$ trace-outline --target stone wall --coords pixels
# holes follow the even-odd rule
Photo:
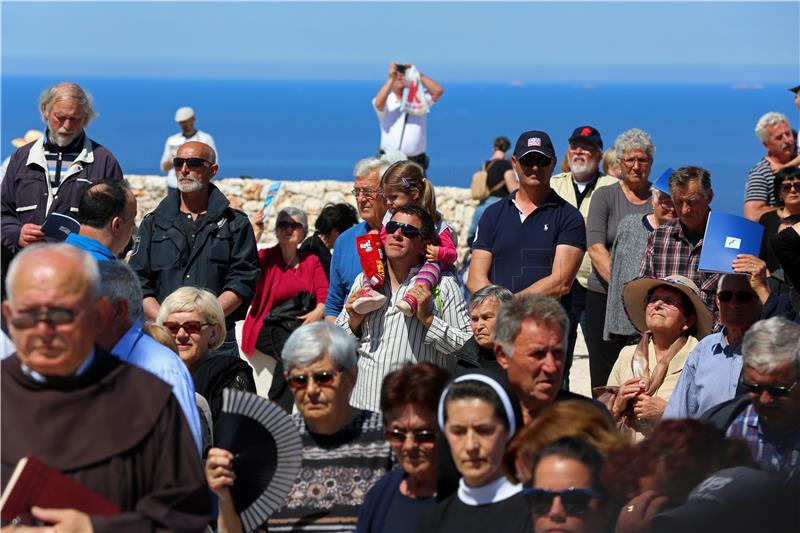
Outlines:
[[[355,206],[355,200],[350,191],[354,183],[329,180],[319,181],[283,181],[280,191],[271,208],[266,228],[274,228],[276,214],[282,208],[291,206],[303,209],[308,215],[309,227],[313,230],[315,220],[325,203],[347,202]],[[445,219],[458,233],[459,257],[463,257],[466,250],[466,235],[476,204],[472,199],[468,188],[446,187],[436,187],[437,207]],[[274,181],[263,179],[222,178],[213,181],[230,200],[232,206],[245,212],[251,216],[261,208],[266,191]],[[138,200],[138,220],[153,209],[165,194],[166,180],[164,176],[150,176],[128,175],[127,178]],[[274,231],[265,231],[260,244],[271,245],[275,244]]]

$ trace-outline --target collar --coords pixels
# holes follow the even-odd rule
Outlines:
[[[45,155],[45,140],[47,133],[46,135],[34,142],[29,151],[26,165],[34,164],[39,166],[44,169],[48,169],[48,164]],[[93,143],[86,134],[84,129],[80,138],[82,143],[82,148],[80,152],[73,162],[73,164],[80,163],[90,164],[94,162]]]
[[[114,355],[125,361],[129,361],[135,347],[144,334],[140,322],[136,322],[128,329],[110,351]]]
[[[726,331],[724,326],[721,331],[715,334],[719,336],[719,340],[712,345],[712,354],[718,354],[723,353],[727,357],[731,357],[736,355],[740,355],[741,351],[740,346],[731,346],[728,342],[725,335]]]
[[[49,128],[46,128],[43,138],[45,150],[52,152],[80,152],[83,147],[85,135],[85,130],[82,130],[80,134],[67,146],[60,146],[50,141],[49,134]]]
[[[172,189],[168,191],[166,198],[160,202],[153,213],[169,225],[176,219],[176,216],[182,216],[180,210],[180,191],[177,189]],[[216,222],[223,213],[230,205],[227,198],[213,183],[209,183],[209,193],[208,208],[206,214],[208,221]]]
[[[459,500],[467,505],[474,506],[485,505],[499,502],[508,499],[522,491],[522,484],[512,484],[508,479],[501,475],[498,479],[480,487],[471,487],[466,484],[463,477],[459,481],[459,487],[457,493]]]
[[[534,212],[546,206],[558,206],[558,199],[559,197],[552,187],[549,187],[548,194],[540,205],[538,205]],[[516,194],[520,189],[516,189],[509,194],[508,199],[509,203],[518,209],[516,202]]]
[[[32,380],[38,383],[46,383],[49,379],[40,373],[31,369],[20,361],[20,368],[23,374]],[[78,368],[73,376],[80,376],[84,374],[95,358],[95,351],[93,347],[89,355]]]

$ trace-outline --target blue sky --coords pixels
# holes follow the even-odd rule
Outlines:
[[[375,79],[391,60],[412,62],[441,80],[670,81],[795,82],[800,76],[800,1],[778,2],[352,2],[2,2],[2,69],[4,74],[53,74],[129,76],[214,77],[294,79]]]

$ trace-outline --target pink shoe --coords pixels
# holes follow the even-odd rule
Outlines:
[[[359,291],[357,299],[353,302],[353,309],[357,314],[365,315],[381,308],[385,303],[387,299],[384,295],[369,287],[364,287]]]
[[[396,308],[404,315],[408,317],[412,317],[416,315],[417,309],[417,299],[412,295],[406,294],[400,301],[396,303]]]

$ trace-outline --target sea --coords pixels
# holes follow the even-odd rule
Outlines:
[[[766,111],[785,113],[796,128],[798,117],[792,94],[787,89],[794,81],[783,84],[697,83],[479,82],[442,82],[446,93],[432,109],[428,121],[429,177],[435,185],[468,187],[473,174],[490,154],[494,138],[502,134],[514,141],[522,131],[537,129],[550,133],[560,160],[567,147],[567,139],[576,126],[591,125],[600,130],[606,147],[611,147],[616,136],[633,126],[648,131],[657,147],[651,177],[653,181],[667,168],[696,164],[710,170],[715,193],[712,208],[740,215],[747,172],[765,153],[754,133],[755,122]],[[173,120],[176,108],[187,105],[195,108],[198,128],[212,134],[218,146],[221,177],[245,176],[281,180],[351,180],[353,166],[360,159],[377,153],[380,132],[371,100],[383,81],[280,81],[245,79],[170,79],[115,77],[74,78],[93,95],[99,116],[89,127],[90,136],[113,151],[126,174],[160,174],[159,163],[166,137],[179,131]],[[0,81],[1,151],[3,159],[14,151],[10,141],[32,128],[44,129],[37,107],[40,92],[60,78],[4,75]]]

